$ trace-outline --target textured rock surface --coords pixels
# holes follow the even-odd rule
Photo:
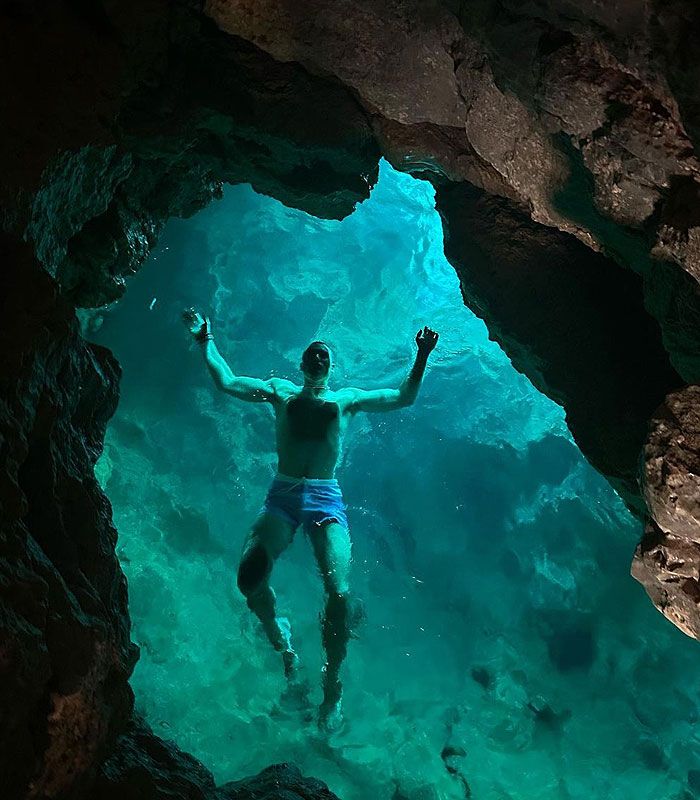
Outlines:
[[[692,386],[667,397],[662,407],[654,414],[644,452],[644,491],[650,513],[659,527],[689,541],[700,542],[700,387]]]
[[[6,796],[17,797],[28,784],[28,797],[55,796],[89,778],[96,760],[104,754],[129,717],[133,697],[127,681],[136,659],[136,648],[130,644],[126,584],[115,554],[116,532],[112,524],[110,505],[93,476],[93,466],[101,451],[105,425],[116,407],[119,368],[109,351],[83,342],[72,307],[58,292],[57,284],[37,266],[28,247],[9,243],[3,249],[3,258],[19,268],[17,272],[3,275],[2,298],[0,439],[3,458],[0,486],[2,513],[0,689],[2,712],[0,775]]]
[[[697,614],[700,603],[700,387],[693,386],[669,395],[653,416],[649,436],[644,449],[644,493],[653,521],[648,525],[645,536],[636,551],[632,569],[633,576],[642,583],[656,606],[668,618],[688,635],[700,638],[700,621]]]
[[[212,775],[193,757],[180,751],[175,744],[156,737],[145,722],[139,716],[134,716],[125,731],[118,739],[110,756],[101,766],[94,787],[95,796],[109,800],[120,800],[126,797],[136,800],[167,798],[194,800],[206,800],[215,796],[215,784]]]
[[[594,204],[609,218],[624,225],[641,226],[650,220],[672,177],[698,176],[698,164],[675,101],[664,79],[660,60],[651,48],[653,16],[642,1],[603,15],[597,4],[546,3],[544,17],[513,3],[478,2],[465,4],[395,0],[391,3],[306,0],[280,8],[278,3],[246,0],[207,0],[206,11],[226,31],[247,38],[282,61],[298,61],[314,72],[334,75],[357,91],[365,105],[380,117],[405,126],[419,124],[463,129],[476,157],[504,179],[509,191],[529,207],[534,219],[576,233],[587,245],[597,242],[595,233],[571,222],[556,210],[553,195],[566,177],[567,163],[551,134],[566,134],[580,151],[594,182]],[[674,258],[692,272],[697,255],[689,239],[674,252]],[[431,155],[418,129],[413,141],[417,156]],[[467,158],[468,178],[484,188],[494,188],[478,182],[477,171]],[[601,23],[619,36],[618,42],[599,35]],[[648,48],[631,46],[631,36],[638,36]]]
[[[219,195],[222,182],[250,182],[256,189],[322,217],[341,218],[351,212],[357,202],[367,197],[376,176],[378,150],[366,118],[348,91],[332,82],[310,76],[297,66],[279,64],[247,43],[224,36],[210,24],[184,12],[182,35],[172,42],[157,73],[133,92],[123,106],[113,134],[116,144],[63,153],[50,164],[33,204],[28,231],[41,260],[78,305],[95,306],[117,299],[125,289],[124,277],[134,272],[150,252],[165,221],[172,216],[188,216]]]
[[[221,786],[219,792],[220,797],[232,800],[276,800],[280,798],[287,800],[337,800],[336,796],[321,781],[304,778],[294,766],[287,764],[272,765],[254,777],[227,783]]]

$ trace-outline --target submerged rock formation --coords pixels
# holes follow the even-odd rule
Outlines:
[[[286,800],[339,800],[321,781],[304,777],[293,765],[281,764],[270,766],[255,776],[229,782],[216,787],[212,775],[193,757],[179,750],[174,743],[164,741],[155,736],[143,720],[136,716],[117,741],[113,751],[102,766],[94,786],[95,796],[108,800],[121,800],[125,798],[172,798],[186,800],[275,800],[280,797]]]
[[[213,782],[202,767],[168,749],[131,717],[133,701],[127,681],[138,654],[130,642],[126,586],[114,552],[116,536],[108,503],[91,471],[118,396],[119,367],[109,353],[81,340],[73,306],[97,306],[117,299],[171,215],[189,215],[216,197],[222,182],[243,182],[321,217],[342,218],[371,191],[379,157],[436,185],[448,252],[460,275],[465,301],[483,317],[518,369],[566,408],[572,430],[584,454],[612,481],[633,508],[643,513],[637,470],[651,413],[659,404],[645,448],[644,498],[652,518],[632,568],[662,612],[685,632],[700,638],[697,482],[697,387],[680,388],[700,381],[700,238],[698,62],[694,58],[700,15],[691,0],[599,3],[548,0],[535,13],[510,0],[361,2],[209,0],[202,14],[196,2],[38,5],[18,0],[2,12],[4,145],[0,158],[0,215],[4,231],[0,452],[2,640],[0,647],[3,721],[0,775],[7,797],[174,796],[213,796]],[[303,797],[330,797],[325,788],[287,771],[289,791]],[[258,797],[277,791],[277,773],[264,775]],[[245,798],[244,787],[215,790]]]

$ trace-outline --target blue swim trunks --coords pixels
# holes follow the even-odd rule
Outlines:
[[[315,528],[331,522],[337,522],[346,529],[349,529],[346,513],[346,509],[338,481],[334,479],[295,478],[278,473],[273,480],[260,513],[270,513],[281,517],[296,528],[302,524],[307,533]]]

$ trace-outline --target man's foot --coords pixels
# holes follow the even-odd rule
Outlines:
[[[311,686],[308,681],[295,676],[294,680],[289,680],[286,684],[285,688],[280,697],[280,705],[286,711],[290,712],[309,711],[311,707],[310,696],[311,690]]]
[[[291,641],[291,626],[289,620],[284,617],[278,617],[276,620],[281,636],[281,648],[285,676],[290,682],[295,680],[298,674],[299,660],[297,653],[293,649]]]
[[[319,709],[318,725],[320,730],[327,734],[336,733],[340,731],[344,728],[345,722],[342,711],[342,698],[331,704],[322,703]]]
[[[323,683],[324,698],[319,708],[318,726],[324,733],[335,733],[341,730],[344,725],[344,719],[342,711],[342,686],[339,679],[329,678],[327,671],[324,670]]]
[[[299,658],[296,652],[292,650],[285,650],[282,654],[285,676],[289,682],[295,681],[297,677],[299,669]]]

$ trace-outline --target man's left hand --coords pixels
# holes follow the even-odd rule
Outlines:
[[[438,333],[426,326],[421,330],[419,330],[416,336],[416,343],[420,354],[426,357],[432,352],[436,345],[439,337]]]

